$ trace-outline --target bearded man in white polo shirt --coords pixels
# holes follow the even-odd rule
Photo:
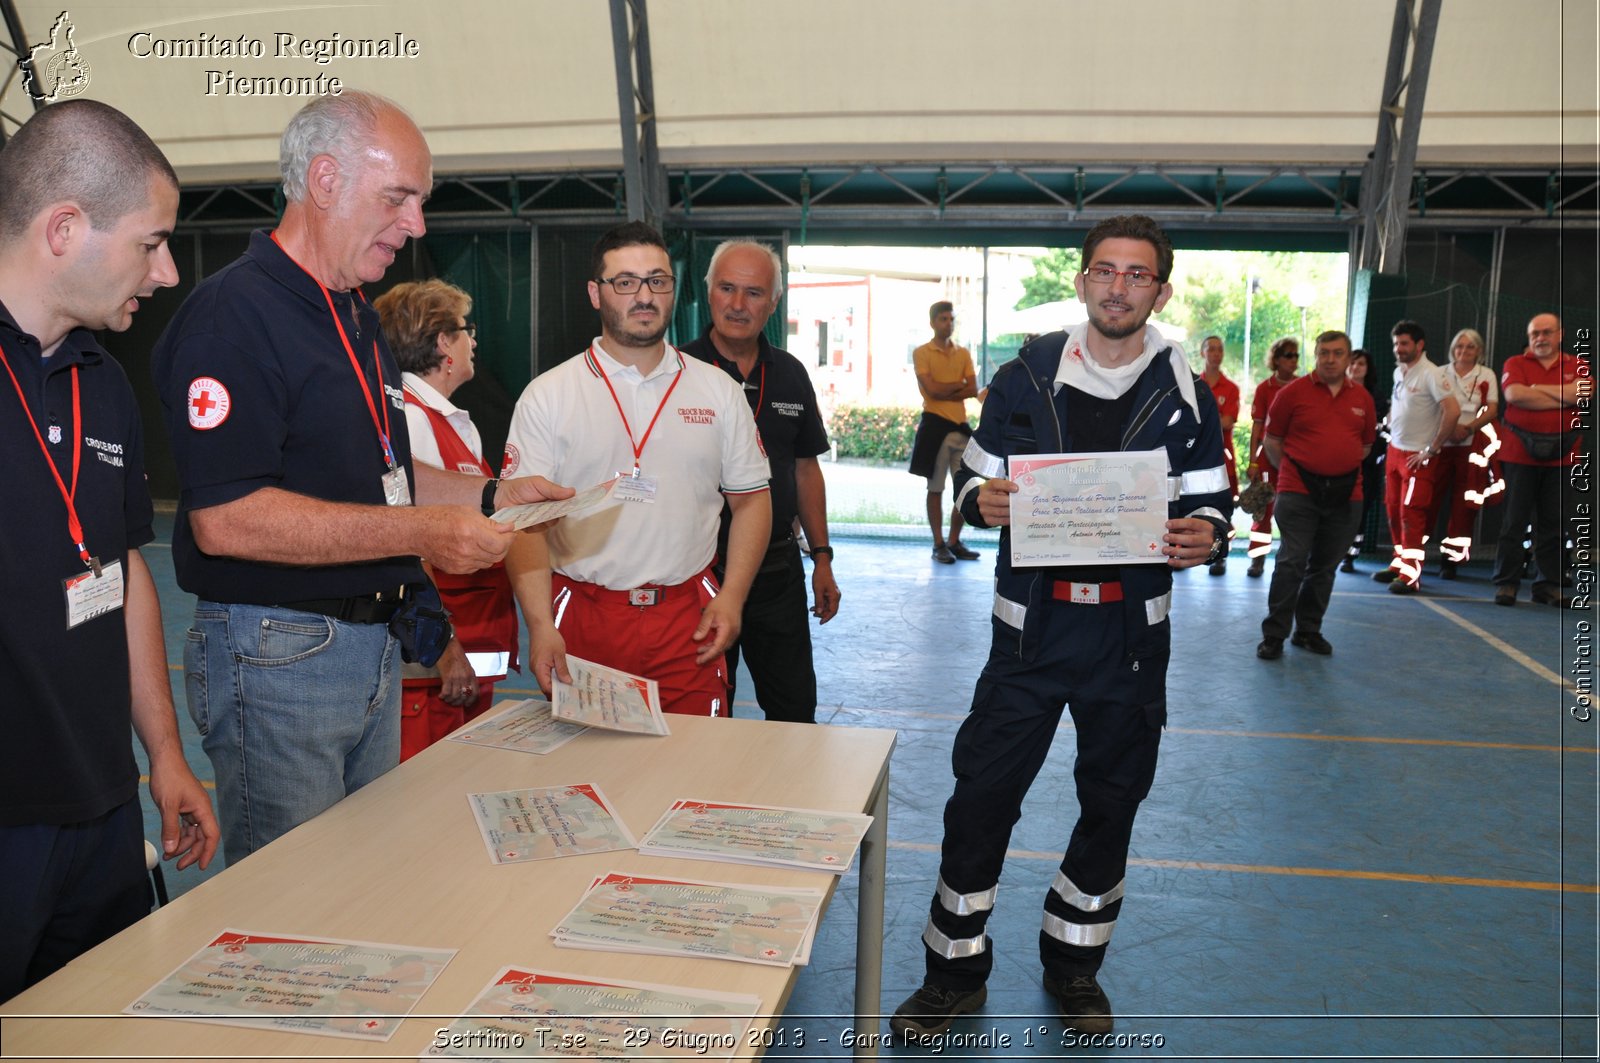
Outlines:
[[[548,694],[552,677],[570,680],[565,653],[657,680],[664,711],[714,716],[728,713],[724,652],[737,636],[745,598],[770,539],[769,469],[748,404],[729,375],[664,343],[676,283],[662,236],[648,225],[632,221],[604,233],[594,249],[588,293],[602,320],[601,334],[587,350],[533,380],[516,403],[502,476],[554,469],[584,487],[620,476],[613,498],[603,506],[568,516],[550,528],[519,537],[506,564],[530,633],[530,657],[538,683]],[[732,512],[723,585],[719,589],[711,572],[724,499]]]

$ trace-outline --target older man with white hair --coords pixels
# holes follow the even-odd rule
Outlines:
[[[741,648],[754,683],[757,699],[767,720],[815,722],[816,686],[803,568],[794,530],[797,518],[813,562],[811,613],[824,624],[837,613],[840,595],[832,570],[833,548],[829,544],[824,483],[818,456],[830,448],[811,379],[798,358],[768,342],[762,332],[783,293],[783,271],[780,256],[767,246],[751,240],[729,240],[714,250],[706,276],[711,319],[704,334],[682,350],[727,372],[741,386],[752,410],[771,469],[772,537],[745,603],[740,637],[727,654],[731,698]],[[724,509],[719,554],[725,555],[731,513]]]
[[[287,207],[277,230],[255,232],[244,255],[195,287],[153,351],[153,376],[166,413],[182,488],[172,548],[179,584],[199,598],[184,650],[188,701],[215,769],[227,860],[234,862],[327,808],[396,765],[399,752],[400,647],[390,624],[403,625],[424,582],[418,556],[451,573],[479,570],[505,557],[515,533],[487,518],[496,506],[567,493],[542,480],[501,482],[411,463],[400,373],[359,285],[380,281],[407,240],[423,235],[422,206],[432,186],[431,155],[420,130],[395,103],[371,94],[350,91],[308,103],[285,128],[280,153]]]

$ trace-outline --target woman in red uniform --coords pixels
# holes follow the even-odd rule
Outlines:
[[[450,403],[451,394],[474,377],[475,327],[467,322],[472,300],[464,291],[441,280],[399,284],[375,301],[384,333],[401,369],[413,461],[449,470],[494,477],[495,472],[484,459],[481,438],[467,413]],[[502,562],[470,575],[454,575],[430,568],[453,622],[456,635],[434,669],[406,664],[402,705],[401,761],[408,758],[486,710],[492,699],[494,683],[517,666],[517,626],[510,585]]]

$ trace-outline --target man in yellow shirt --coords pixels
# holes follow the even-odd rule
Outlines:
[[[976,560],[980,554],[961,543],[959,535],[964,523],[958,505],[952,508],[948,538],[942,532],[942,491],[947,478],[956,471],[971,433],[963,401],[977,394],[975,367],[969,350],[952,342],[954,319],[952,303],[940,300],[931,305],[929,312],[933,338],[913,352],[914,369],[923,400],[923,412],[913,447],[909,472],[928,479],[927,513],[933,539],[932,557],[941,564],[953,564],[957,560]]]

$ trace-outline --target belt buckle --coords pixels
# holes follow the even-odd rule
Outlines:
[[[1086,604],[1101,604],[1101,584],[1094,584],[1069,582],[1071,601]]]
[[[628,604],[632,606],[645,607],[659,604],[660,598],[660,588],[635,588],[626,592],[628,597]]]

